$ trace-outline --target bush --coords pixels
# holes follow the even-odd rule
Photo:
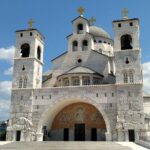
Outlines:
[[[6,131],[0,131],[0,141],[5,141],[6,139]]]

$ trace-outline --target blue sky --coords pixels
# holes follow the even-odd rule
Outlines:
[[[48,70],[51,66],[50,60],[67,50],[67,43],[66,36],[72,32],[72,26],[71,21],[78,16],[77,9],[79,6],[83,6],[85,8],[85,12],[84,17],[86,18],[95,17],[97,21],[96,21],[95,25],[99,26],[103,28],[113,37],[112,25],[112,21],[117,20],[122,18],[121,11],[123,7],[129,8],[129,18],[139,18],[140,20],[141,39],[142,57],[142,61],[144,70],[145,82],[145,90],[148,91],[150,90],[149,82],[150,84],[150,64],[149,39],[150,29],[149,31],[150,23],[149,17],[150,11],[150,0],[92,0],[0,0],[0,21],[1,19],[0,28],[0,68],[1,72],[0,79],[0,120],[8,118],[9,107],[10,99],[10,89],[12,77],[12,63],[13,54],[15,43],[15,31],[22,29],[27,29],[28,25],[27,23],[30,18],[33,18],[35,21],[34,27],[41,31],[44,35],[46,39],[45,38],[44,67],[44,71]]]

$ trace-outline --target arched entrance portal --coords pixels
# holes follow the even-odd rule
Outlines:
[[[105,141],[106,124],[101,114],[97,109],[97,108],[92,105],[86,103],[82,103],[81,102],[77,103],[71,104],[63,108],[55,117],[52,123],[51,129],[49,130],[47,136],[46,134],[44,138],[45,140],[70,141]]]

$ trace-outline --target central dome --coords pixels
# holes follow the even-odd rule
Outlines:
[[[99,27],[94,26],[90,26],[89,29],[89,33],[93,35],[94,36],[100,37],[99,36],[101,37],[110,38],[110,35],[103,29]]]

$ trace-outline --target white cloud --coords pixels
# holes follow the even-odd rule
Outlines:
[[[0,82],[0,97],[2,97],[2,93],[4,95],[5,94],[10,95],[12,83],[12,81],[4,81]]]
[[[10,105],[10,98],[8,99],[1,99],[0,97],[0,119],[1,121],[4,120],[8,119],[10,114],[9,115]]]
[[[7,48],[0,48],[0,60],[6,60],[12,63],[13,61],[14,54],[15,48],[14,46],[11,46]]]
[[[1,82],[0,83],[0,120],[5,120],[9,118],[10,101],[11,86],[12,82],[10,81],[3,81]]]
[[[147,62],[143,64],[143,78],[144,86],[144,90],[149,93],[150,93],[150,62]]]
[[[8,68],[8,69],[4,71],[4,75],[12,75],[13,73],[13,67],[12,67]]]

